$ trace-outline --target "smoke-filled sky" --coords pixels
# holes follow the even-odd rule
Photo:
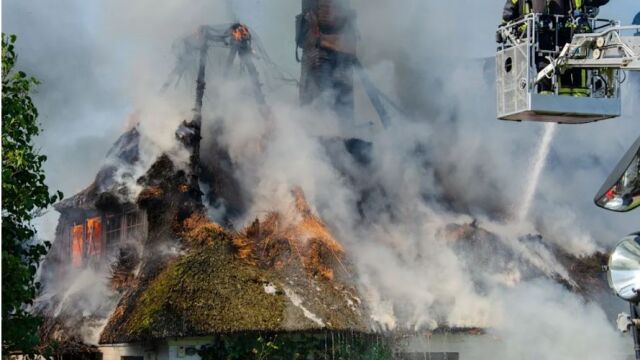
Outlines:
[[[42,81],[35,98],[45,132],[38,141],[49,160],[46,165],[48,184],[70,195],[84,188],[92,179],[106,152],[145,97],[156,92],[172,65],[171,43],[200,24],[227,22],[235,16],[255,27],[275,62],[296,74],[298,70],[293,55],[293,17],[299,10],[299,2],[295,0],[262,1],[258,0],[176,2],[160,5],[154,3],[150,12],[147,2],[66,0],[59,2],[5,0],[3,4],[3,32],[18,34],[19,66]],[[405,1],[401,7],[396,2],[377,0],[372,2],[354,1],[359,10],[360,52],[364,62],[371,64],[387,61],[397,61],[397,56],[407,56],[406,62],[430,76],[431,67],[443,83],[441,88],[422,89],[416,101],[431,102],[449,102],[449,90],[477,119],[468,119],[468,125],[481,123],[482,132],[473,131],[474,142],[483,139],[496,151],[483,158],[474,158],[476,166],[501,165],[504,161],[489,157],[502,155],[499,146],[523,146],[523,152],[529,150],[540,130],[538,124],[506,124],[495,121],[493,89],[482,83],[474,83],[480,76],[449,65],[452,58],[476,59],[493,56],[493,32],[501,14],[502,0],[467,2]],[[552,150],[552,157],[558,161],[547,169],[555,176],[544,176],[541,196],[554,197],[571,198],[571,207],[591,220],[579,223],[592,224],[594,235],[603,243],[612,243],[622,234],[635,230],[634,215],[611,214],[592,207],[591,198],[616,160],[632,142],[639,127],[633,120],[633,112],[627,111],[623,119],[589,125],[562,127]],[[629,22],[640,8],[638,0],[616,0],[602,9],[601,15]],[[504,168],[496,168],[507,183],[519,186],[522,178]],[[626,109],[633,102],[627,90]]]
[[[503,359],[532,358],[526,350],[533,334],[544,334],[549,326],[558,326],[559,339],[540,338],[548,348],[567,352],[569,358],[597,356],[620,350],[620,341],[602,310],[547,282],[522,283],[514,289],[492,288],[486,295],[468,291],[472,279],[467,263],[438,239],[438,229],[448,223],[480,218],[480,224],[504,236],[503,243],[521,258],[539,262],[538,270],[548,274],[563,274],[543,250],[532,250],[517,240],[517,235],[538,231],[549,241],[581,255],[612,246],[617,239],[637,229],[637,213],[615,214],[594,207],[592,197],[620,157],[640,133],[638,83],[626,82],[622,118],[594,124],[558,127],[527,225],[505,223],[506,217],[495,215],[518,211],[542,128],[540,124],[496,121],[493,76],[482,60],[494,55],[494,32],[501,16],[503,1],[353,0],[360,34],[359,55],[376,83],[410,113],[410,120],[397,118],[386,132],[375,126],[367,138],[373,141],[375,161],[366,175],[350,174],[383,190],[378,203],[375,197],[364,211],[377,221],[371,227],[362,227],[355,217],[355,191],[333,167],[333,163],[314,137],[319,132],[335,132],[336,124],[324,116],[295,108],[295,98],[273,99],[276,128],[271,148],[257,161],[247,146],[263,126],[244,98],[234,97],[234,87],[209,102],[204,111],[216,111],[229,130],[223,139],[252,198],[248,218],[274,204],[277,196],[286,196],[290,186],[302,186],[314,208],[351,249],[365,293],[381,326],[405,325],[421,327],[439,320],[432,313],[438,309],[450,324],[492,326],[511,345],[503,350]],[[294,56],[294,17],[301,7],[298,0],[176,1],[84,1],[4,0],[3,5],[3,32],[18,34],[19,66],[43,82],[35,97],[44,131],[38,142],[49,159],[46,165],[48,184],[69,196],[90,184],[109,147],[133,118],[141,121],[142,131],[154,139],[159,149],[170,147],[175,126],[190,114],[191,104],[188,92],[169,100],[158,93],[174,62],[171,43],[202,25],[244,21],[257,32],[274,62],[292,74],[299,72]],[[628,23],[640,9],[638,0],[614,0],[601,13]],[[463,211],[421,200],[427,195],[446,195],[453,194]],[[486,282],[502,282],[490,276],[512,277],[511,282],[519,283],[519,270],[487,276]],[[373,122],[370,109],[359,108],[358,123]],[[585,314],[579,322],[572,322],[567,310]],[[389,206],[400,219],[383,216]],[[519,321],[527,322],[528,332],[518,327]],[[570,335],[581,332],[578,341]]]

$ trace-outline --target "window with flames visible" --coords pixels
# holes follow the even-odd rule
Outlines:
[[[102,221],[100,217],[95,217],[86,220],[86,233],[87,255],[89,257],[100,257],[103,253],[104,248],[102,238]]]
[[[73,225],[70,230],[70,248],[71,262],[74,267],[79,268],[85,265],[85,261],[93,258],[98,259],[115,249],[122,241],[142,241],[146,233],[146,217],[144,213],[130,208],[129,210],[119,214],[111,214],[89,218],[82,223]]]
[[[78,225],[74,225],[71,229],[71,262],[72,266],[78,268],[83,265],[83,260],[84,256],[83,252],[84,236],[84,227],[83,223]]]

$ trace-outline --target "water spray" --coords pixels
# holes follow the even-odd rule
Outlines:
[[[557,127],[557,123],[546,123],[544,128],[543,135],[538,146],[538,149],[531,165],[522,203],[517,212],[516,220],[519,222],[526,220],[529,214],[536,192],[541,175],[544,169],[555,133]]]

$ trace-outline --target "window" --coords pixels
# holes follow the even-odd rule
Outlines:
[[[126,235],[129,240],[130,239],[142,240],[142,238],[144,235],[144,218],[142,213],[138,211],[133,212],[125,213]]]
[[[83,261],[83,239],[84,227],[81,223],[80,225],[74,225],[71,230],[71,242],[72,266],[77,268],[82,267]]]
[[[117,245],[121,240],[121,234],[122,218],[120,214],[116,215],[108,215],[106,218],[106,243],[108,248],[110,249]]]
[[[94,353],[88,352],[90,353],[67,353],[63,354],[59,357],[55,357],[61,360],[103,360],[103,354],[99,352],[92,352]]]
[[[87,219],[87,232],[86,236],[87,248],[87,255],[90,257],[99,257],[103,254],[102,231],[102,222],[100,217],[96,217]]]
[[[88,218],[79,224],[74,224],[70,229],[70,249],[71,262],[74,267],[79,268],[85,266],[85,260],[99,260],[107,254],[116,249],[123,240],[134,241],[141,241],[145,238],[147,229],[146,220],[146,214],[132,206],[119,213],[109,214]]]

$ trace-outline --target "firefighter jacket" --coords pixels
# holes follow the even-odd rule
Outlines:
[[[576,10],[582,11],[586,7],[598,7],[607,4],[610,0],[506,0],[506,1],[503,11],[503,21],[506,22],[515,20],[529,13],[537,13],[553,15],[570,15]]]

